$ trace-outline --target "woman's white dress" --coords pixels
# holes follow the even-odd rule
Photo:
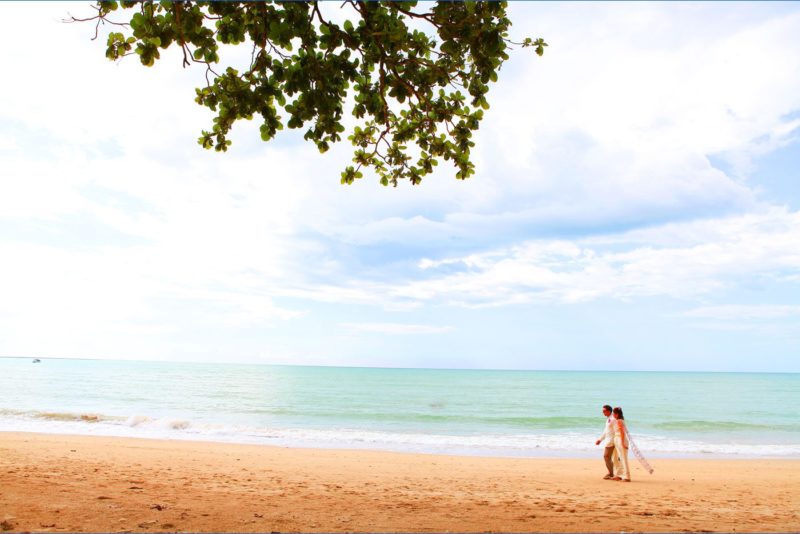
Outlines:
[[[617,475],[624,479],[630,480],[630,469],[628,459],[628,449],[629,443],[627,437],[627,429],[624,420],[617,420],[617,427],[614,438],[615,452],[619,458],[619,470]]]

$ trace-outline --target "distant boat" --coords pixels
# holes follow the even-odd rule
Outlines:
[[[33,359],[32,363],[40,363],[41,361],[40,359],[36,358],[34,359]]]

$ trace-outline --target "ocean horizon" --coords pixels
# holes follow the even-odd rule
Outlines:
[[[564,456],[584,457],[601,454],[595,443],[605,424],[599,408],[605,403],[623,407],[632,437],[647,457],[691,457],[800,458],[800,373],[645,371],[553,371],[304,366],[41,358],[41,363],[32,363],[32,358],[0,358],[0,374],[9,386],[0,391],[0,431],[35,432],[229,442],[294,447],[365,449],[446,454],[521,457]]]

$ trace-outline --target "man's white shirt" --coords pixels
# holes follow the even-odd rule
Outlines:
[[[603,433],[599,439],[601,441],[607,439],[606,447],[614,445],[614,439],[616,431],[616,419],[612,416],[607,417],[607,422]]]

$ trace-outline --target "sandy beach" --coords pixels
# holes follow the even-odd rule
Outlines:
[[[0,515],[4,530],[49,531],[649,531],[797,531],[800,527],[800,460],[655,460],[656,474],[648,475],[636,464],[631,484],[602,480],[603,467],[599,449],[597,459],[518,459],[424,455],[368,451],[293,449],[266,446],[40,434],[0,433],[0,465],[2,476]]]

